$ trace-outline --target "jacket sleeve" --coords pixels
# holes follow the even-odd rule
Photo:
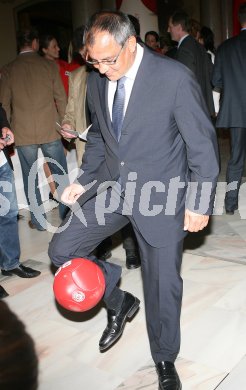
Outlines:
[[[6,64],[1,70],[0,89],[0,101],[2,104],[2,106],[6,113],[7,120],[10,122],[11,120],[11,90],[9,84],[9,76],[8,67]]]
[[[212,125],[200,87],[196,80],[187,73],[182,79],[178,88],[175,101],[174,116],[180,132],[185,144],[188,165],[190,173],[190,180],[186,202],[186,207],[190,210],[202,214],[212,214],[217,180],[219,174],[218,153],[218,149],[216,133],[213,125]]]
[[[7,119],[6,113],[2,106],[1,102],[0,105],[0,136],[2,136],[2,128],[4,127],[8,127],[10,130],[10,126],[9,123]]]
[[[103,173],[105,170],[105,144],[101,134],[100,125],[98,122],[96,112],[91,95],[89,85],[87,87],[87,99],[88,107],[90,114],[92,126],[88,132],[87,137],[87,141],[85,147],[85,152],[83,156],[82,163],[82,168],[83,174],[78,178],[79,184],[85,185],[95,180],[99,182],[104,175]]]
[[[64,123],[71,125],[74,129],[76,128],[75,117],[75,106],[74,102],[75,96],[75,92],[74,81],[72,76],[70,76],[69,79],[69,91],[68,100],[66,108],[65,115],[63,119],[62,124],[66,124]]]
[[[194,57],[192,52],[191,50],[187,50],[186,47],[182,47],[182,44],[178,50],[177,50],[175,59],[187,67],[195,74],[196,74],[195,63]]]
[[[219,48],[215,56],[215,61],[213,69],[212,79],[212,83],[214,87],[214,91],[219,92],[221,92],[223,88],[222,69],[222,61],[220,48]]]
[[[60,122],[61,122],[65,114],[65,112],[67,101],[67,97],[65,91],[60,75],[59,70],[56,64],[51,64],[53,68],[53,90],[54,98],[55,100]]]

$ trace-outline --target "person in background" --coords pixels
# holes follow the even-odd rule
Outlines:
[[[14,136],[7,121],[6,114],[0,103],[0,183],[1,181],[0,190],[1,205],[0,212],[0,266],[2,275],[7,276],[16,275],[23,278],[32,278],[40,275],[40,271],[35,270],[20,263],[20,247],[17,216],[18,214],[18,207],[14,180],[13,167],[8,150],[8,146],[14,143]],[[0,286],[0,299],[1,299],[9,295],[2,286]]]
[[[6,302],[0,301],[0,390],[38,390],[38,359],[34,341],[27,331],[24,324],[9,307]]]
[[[159,34],[155,31],[147,31],[145,35],[145,44],[150,48],[153,50],[158,52],[161,53],[160,48],[160,39]]]
[[[39,46],[39,37],[37,31],[33,29],[19,31],[17,38],[19,53],[17,58],[5,67],[2,72],[1,83],[1,93],[0,100],[7,114],[12,129],[15,135],[15,143],[21,166],[26,198],[30,208],[31,218],[28,227],[42,231],[46,229],[46,217],[38,183],[38,150],[41,149],[44,157],[50,159],[48,163],[52,174],[56,174],[60,179],[56,189],[58,193],[69,181],[67,175],[67,163],[60,135],[56,130],[56,121],[64,116],[67,99],[56,64],[43,58],[38,54]],[[67,212],[67,207],[59,202],[60,217],[64,218]],[[29,186],[31,178],[34,184]],[[34,175],[30,176],[31,168]]]
[[[160,37],[160,50],[161,54],[165,55],[169,52],[172,47],[172,43],[170,37],[170,36],[168,33],[166,34],[165,35]]]
[[[85,60],[96,69],[89,75],[87,85],[87,97],[92,124],[87,136],[87,142],[82,164],[83,174],[73,183],[65,189],[62,198],[65,203],[72,205],[84,216],[86,224],[81,222],[76,212],[68,214],[62,226],[69,222],[66,229],[53,235],[48,252],[53,264],[58,267],[74,257],[88,257],[100,266],[105,276],[106,288],[103,300],[107,310],[108,322],[99,342],[99,349],[102,353],[112,347],[122,335],[128,319],[132,319],[139,309],[140,303],[137,297],[119,287],[121,268],[117,264],[96,259],[89,255],[103,239],[118,231],[130,221],[134,229],[139,245],[145,302],[146,321],[151,352],[156,366],[160,390],[181,390],[182,385],[174,364],[180,348],[180,317],[182,297],[182,279],[180,274],[184,238],[188,232],[198,232],[207,226],[213,207],[217,178],[219,173],[217,140],[215,130],[210,120],[198,82],[192,73],[184,66],[137,43],[135,30],[127,15],[120,12],[100,12],[91,17],[86,27],[85,40]],[[110,200],[114,204],[105,212],[105,206]],[[87,191],[85,186],[91,183],[95,184]],[[130,346],[132,334],[128,333]]]
[[[55,61],[58,67],[60,74],[64,87],[67,96],[68,94],[69,74],[67,71],[68,63],[65,61],[59,58],[60,47],[59,46],[56,38],[51,34],[40,35],[39,46],[39,51],[40,55],[45,57],[46,59],[51,61]]]
[[[172,40],[178,42],[177,50],[174,59],[175,59],[190,69],[196,77],[201,89],[211,117],[214,117],[215,113],[212,92],[212,71],[213,65],[207,54],[205,49],[191,34],[191,23],[189,15],[186,12],[182,11],[177,11],[169,18],[168,31],[171,35]]]
[[[85,62],[81,54],[81,51],[83,47],[83,41],[84,27],[83,25],[78,27],[74,30],[72,39],[70,42],[68,50],[68,63],[75,66],[72,70],[72,71],[76,69],[76,67],[80,66],[85,65]]]
[[[228,163],[226,175],[227,189],[225,199],[225,206],[226,214],[233,215],[238,208],[238,200],[239,192],[244,170],[246,155],[246,79],[245,75],[246,65],[246,2],[243,2],[239,8],[238,15],[241,26],[241,31],[238,36],[228,39],[219,46],[216,53],[212,81],[216,91],[221,92],[221,97],[220,107],[216,123],[216,127],[221,128],[230,128],[230,133],[231,145],[230,158]]]
[[[190,21],[190,34],[198,41],[199,41],[200,35],[201,26],[199,22],[196,20],[191,18]]]
[[[76,149],[78,166],[81,167],[85,146],[85,141],[66,132],[66,130],[76,130],[81,133],[88,127],[89,118],[86,101],[86,85],[88,72],[86,67],[84,61],[79,61],[77,54],[77,52],[82,60],[82,55],[80,54],[83,50],[83,40],[84,26],[81,26],[74,31],[74,35],[72,41],[72,50],[70,46],[70,59],[78,64],[82,63],[85,65],[79,65],[79,67],[70,73],[69,80],[69,87],[68,102],[66,108],[65,115],[62,121],[62,135],[67,139],[76,139]]]
[[[213,64],[214,64],[215,60],[215,55],[216,51],[214,43],[214,34],[212,30],[208,27],[207,26],[203,26],[200,31],[199,43],[204,46]],[[219,111],[220,97],[220,93],[216,91],[213,90],[213,96],[215,112],[216,117]],[[215,118],[214,121],[215,123]]]

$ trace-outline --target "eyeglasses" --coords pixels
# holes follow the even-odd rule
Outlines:
[[[116,64],[117,61],[124,47],[126,42],[122,45],[122,46],[117,56],[114,58],[110,60],[111,59],[94,60],[92,59],[88,60],[86,55],[85,59],[86,63],[94,66],[97,65],[101,64],[108,65],[112,65]]]

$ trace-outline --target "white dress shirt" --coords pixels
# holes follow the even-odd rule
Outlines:
[[[136,47],[137,51],[136,56],[133,64],[126,74],[124,76],[127,78],[124,85],[125,85],[125,95],[124,114],[124,116],[129,102],[129,101],[133,85],[143,56],[143,49],[138,43]],[[110,114],[111,122],[112,120],[112,111],[114,96],[117,86],[117,81],[109,81],[108,92],[108,105]]]

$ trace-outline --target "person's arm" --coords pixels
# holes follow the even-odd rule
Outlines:
[[[61,79],[60,75],[59,70],[56,64],[55,63],[53,64],[49,64],[52,66],[53,76],[53,90],[54,98],[59,116],[59,117],[60,122],[63,118],[65,114],[66,107],[67,101],[67,97]]]
[[[212,84],[214,87],[214,91],[219,92],[221,92],[223,88],[222,68],[222,59],[220,47],[217,52],[216,52],[214,65],[213,69],[212,80]]]
[[[100,171],[104,169],[105,159],[105,144],[101,134],[100,125],[98,122],[96,111],[90,89],[90,83],[88,83],[87,90],[87,101],[92,125],[87,134],[87,141],[85,147],[85,152],[83,156],[82,163],[83,174],[78,180],[82,185],[87,184],[100,177]]]
[[[0,139],[0,150],[4,149],[5,147],[10,145],[14,143],[14,136],[11,130],[7,127],[4,127],[0,129],[1,130]]]
[[[185,46],[183,48],[182,43],[181,45],[177,50],[176,54],[175,59],[187,67],[195,74],[196,72],[195,61],[194,56],[192,51],[187,49]]]
[[[184,230],[197,231],[202,229],[207,225],[210,213],[212,215],[217,179],[219,172],[217,139],[215,130],[210,120],[200,87],[195,79],[188,74],[181,81],[177,91],[174,112],[175,119],[178,127],[186,146],[187,160],[190,172],[190,183],[187,194],[185,219],[184,224]]]
[[[63,137],[69,139],[75,138],[77,137],[73,135],[66,132],[66,129],[70,130],[74,130],[76,129],[75,120],[75,101],[74,103],[75,95],[75,90],[74,81],[72,76],[70,76],[69,79],[69,91],[68,100],[64,117],[62,121],[62,128],[61,133]]]
[[[4,110],[6,114],[6,119],[9,123],[10,120],[11,114],[11,93],[10,82],[9,77],[8,66],[6,66],[1,69],[1,79],[0,84],[1,82],[0,95],[0,101]],[[8,122],[7,124],[5,124],[6,127],[10,127]]]
[[[5,110],[3,109],[1,103],[0,105],[0,148],[1,150],[5,147],[10,145],[14,143],[14,136],[11,130],[10,131],[10,126],[7,119]]]

